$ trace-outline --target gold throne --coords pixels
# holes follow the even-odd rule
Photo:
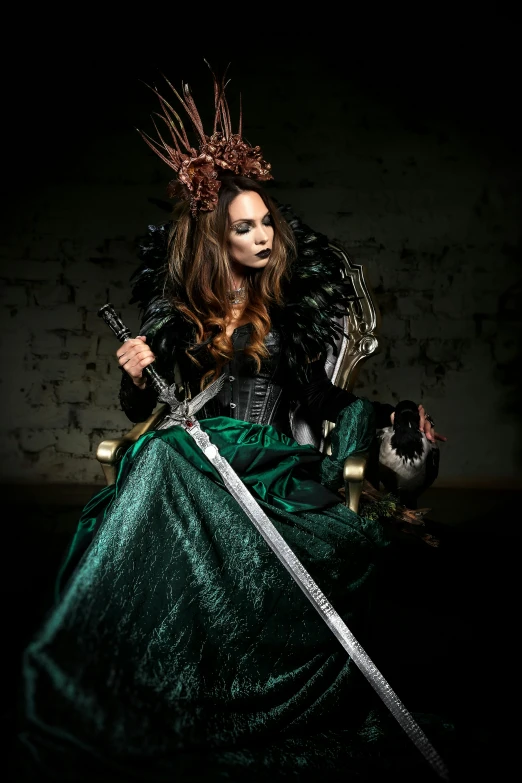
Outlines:
[[[334,242],[329,246],[339,259],[345,276],[350,278],[355,299],[347,301],[346,314],[338,317],[344,328],[344,335],[339,338],[335,349],[329,348],[325,365],[328,376],[334,384],[349,391],[353,389],[361,362],[376,352],[378,348],[379,311],[361,265],[354,263],[340,245]],[[115,484],[119,462],[128,448],[147,432],[155,429],[167,413],[167,405],[160,405],[146,421],[137,424],[120,438],[104,440],[98,445],[97,458],[103,469],[107,484]],[[361,453],[347,457],[344,466],[344,475],[346,504],[357,513],[364,477],[368,455]],[[329,421],[323,422],[321,433],[314,430],[305,419],[300,419],[298,411],[293,414],[291,424],[295,439],[301,443],[310,443],[328,453],[330,436],[335,424]]]

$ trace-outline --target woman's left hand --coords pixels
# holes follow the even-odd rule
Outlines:
[[[420,417],[420,430],[424,432],[428,440],[432,442],[440,441],[447,442],[447,437],[442,435],[435,431],[435,427],[430,421],[422,404],[418,406]]]

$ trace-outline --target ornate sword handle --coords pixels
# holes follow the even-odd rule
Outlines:
[[[131,331],[123,322],[116,312],[111,303],[107,303],[98,310],[98,316],[102,318],[112,331],[120,342],[126,342],[131,336]],[[165,380],[160,376],[152,365],[148,365],[144,370],[149,376],[155,389],[159,394],[168,392],[169,387]]]

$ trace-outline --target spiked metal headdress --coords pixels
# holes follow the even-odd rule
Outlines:
[[[241,107],[237,134],[232,132],[231,118],[225,95],[226,82],[224,76],[219,82],[213,72],[215,117],[211,135],[205,134],[200,116],[187,83],[182,83],[182,96],[166,78],[165,80],[188,116],[198,140],[198,150],[191,145],[180,116],[156,88],[152,88],[160,102],[162,112],[156,114],[167,126],[172,140],[170,145],[165,141],[154,122],[159,140],[153,139],[146,133],[139,131],[146,142],[178,176],[169,183],[168,196],[189,199],[193,215],[200,211],[212,211],[217,205],[220,186],[220,170],[262,181],[272,179],[270,164],[263,160],[259,146],[253,147],[242,139],[242,116]]]

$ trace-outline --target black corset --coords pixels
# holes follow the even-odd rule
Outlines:
[[[274,328],[264,340],[269,355],[262,361],[258,374],[252,358],[245,354],[244,350],[249,341],[252,328],[250,323],[235,329],[232,336],[234,358],[223,369],[226,379],[223,389],[198,412],[199,419],[223,416],[261,424],[270,424],[286,435],[292,436],[289,419],[290,405],[298,402],[306,420],[319,426],[324,419],[335,422],[341,410],[358,398],[351,393],[333,385],[327,376],[323,361],[316,361],[307,365],[307,382],[298,384],[290,371],[280,332]],[[180,388],[180,399],[189,391],[192,399],[201,391],[201,377],[212,367],[208,353],[203,350],[196,352],[199,364],[195,364],[177,344],[177,334],[171,329],[166,329],[153,340],[152,348],[156,356],[156,368],[169,384],[176,382]],[[129,375],[123,371],[120,392],[121,407],[132,422],[144,421],[152,412],[157,402],[157,394],[151,385],[142,391],[134,386]],[[388,426],[394,407],[374,401],[377,428]]]
[[[200,419],[221,416],[263,424],[271,424],[281,431],[290,435],[287,396],[283,390],[281,336],[273,329],[264,340],[269,355],[262,362],[260,371],[256,373],[254,361],[243,351],[249,341],[252,328],[250,323],[235,329],[232,335],[234,350],[234,358],[222,368],[226,379],[223,389],[200,410],[198,415]],[[189,386],[192,398],[199,392],[201,370],[183,361],[182,374]]]

